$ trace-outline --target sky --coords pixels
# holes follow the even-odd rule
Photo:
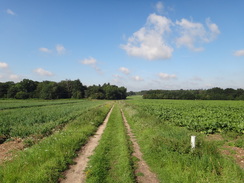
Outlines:
[[[244,88],[244,0],[238,0],[233,1],[227,0],[167,0],[161,1],[149,0],[53,0],[0,0],[0,82],[12,81],[18,82],[26,78],[36,81],[48,80],[57,82],[68,79],[73,80],[79,79],[86,86],[108,83],[126,87],[128,91],[136,91],[154,89],[165,89],[169,90],[182,89],[206,89],[215,87],[228,88]]]

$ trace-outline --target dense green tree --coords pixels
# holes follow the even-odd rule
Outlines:
[[[218,87],[217,87],[206,90],[150,90],[144,93],[143,98],[146,99],[180,99],[191,100],[195,99],[204,100],[244,100],[244,90],[242,89],[237,89],[237,90],[230,88],[225,89],[225,90]]]
[[[101,86],[99,85],[100,86],[92,85],[94,86],[89,86],[86,93],[87,97],[86,95],[87,98],[96,99],[105,99],[105,93]]]
[[[22,88],[20,84],[18,82],[17,84],[11,85],[12,86],[8,89],[7,94],[7,98],[15,98],[15,96],[18,92],[22,91]]]
[[[85,91],[86,87],[84,86],[83,85],[79,79],[72,81],[72,96],[70,97],[78,99],[86,97],[85,96]]]
[[[119,87],[115,85],[105,84],[103,86],[99,85],[95,85],[87,87],[83,85],[79,79],[73,81],[71,80],[64,80],[60,82],[46,81],[41,82],[33,81],[28,79],[24,79],[17,83],[12,82],[0,83],[0,98],[4,98],[9,97],[7,98],[25,99],[30,98],[51,99],[74,98],[79,99],[83,98],[100,99],[106,99],[110,100],[121,99],[126,99],[126,87]]]
[[[29,94],[28,93],[23,91],[20,91],[16,93],[15,98],[18,99],[28,99],[29,98]]]
[[[128,93],[127,91],[127,96],[131,96],[136,95],[136,92],[130,91]]]
[[[48,81],[44,81],[40,83],[39,83],[37,87],[37,90],[38,98],[45,99],[54,99],[54,92],[53,94],[54,89],[53,89],[55,84],[58,85],[54,82]]]
[[[24,91],[28,93],[33,92],[36,90],[38,84],[39,83],[28,79],[24,79],[20,82],[19,83],[21,86],[23,90]]]
[[[13,84],[14,86],[14,82],[10,81],[10,82],[1,83],[0,81],[0,98],[7,98],[7,94],[9,89]]]

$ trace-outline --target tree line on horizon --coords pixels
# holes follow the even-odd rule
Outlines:
[[[75,80],[64,80],[59,82],[49,81],[45,81],[39,82],[28,79],[24,79],[16,84],[12,81],[4,82],[0,82],[0,98],[28,99],[36,98],[41,99],[70,99],[68,98],[80,99],[84,98],[97,99],[117,100],[126,98],[126,93],[127,89],[124,87],[119,87],[115,85],[110,85],[109,83],[101,85],[97,85],[87,86],[83,85],[79,79]]]
[[[209,89],[205,90],[201,89],[197,90],[182,90],[184,89],[178,90],[156,90],[142,91],[139,93],[143,95],[143,99],[171,99],[190,100],[244,100],[244,90],[240,88],[238,89],[228,88],[224,89],[217,87],[216,87]]]

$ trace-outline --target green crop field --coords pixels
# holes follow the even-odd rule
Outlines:
[[[244,101],[207,101],[173,100],[143,100],[138,96],[127,101],[124,105],[124,109],[127,119],[133,130],[146,160],[154,172],[156,172],[160,182],[243,182],[244,178],[244,173],[242,169],[236,165],[233,159],[229,159],[221,153],[221,145],[230,140],[238,142],[231,145],[240,147],[240,152],[244,147],[243,129],[244,121]],[[210,133],[222,134],[226,138],[217,143],[206,140],[206,134]],[[196,146],[194,150],[191,149],[190,138],[193,134],[197,137]],[[244,156],[242,153],[238,156]],[[231,152],[234,154],[237,152]]]
[[[22,138],[26,148],[15,152],[11,160],[0,163],[0,182],[37,182],[56,182],[65,177],[63,173],[73,162],[73,158],[77,156],[77,151],[88,142],[90,136],[92,136],[103,122],[110,109],[114,106],[106,128],[93,155],[92,155],[85,171],[87,176],[87,182],[137,182],[137,176],[143,176],[143,173],[135,174],[138,160],[133,155],[133,149],[121,116],[120,108],[124,111],[125,116],[140,147],[143,157],[160,182],[181,182],[185,183],[206,182],[242,183],[244,179],[244,171],[233,157],[228,156],[222,153],[222,148],[226,143],[232,147],[244,149],[244,101],[210,101],[188,100],[160,100],[142,99],[139,95],[122,101],[90,100],[0,100],[0,135],[2,139],[1,144],[7,144],[17,138]],[[196,135],[196,149],[191,148],[190,139],[191,135]],[[207,140],[209,135],[218,135],[224,137],[218,141]]]
[[[227,131],[233,131],[244,135],[244,101],[210,101],[188,100],[153,100],[148,99],[146,100],[132,100],[130,103],[138,107],[154,116],[159,119],[169,124],[173,124],[177,126],[186,127],[191,130],[199,132],[207,133],[211,134],[212,133]]]
[[[0,135],[6,139],[13,137],[27,137],[31,135],[37,135],[46,136],[50,134],[54,128],[57,128],[61,125],[63,125],[73,119],[80,115],[85,111],[97,106],[103,103],[102,101],[91,102],[83,100],[64,100],[50,101],[26,100],[26,102],[22,101],[12,100],[2,100],[0,103],[1,108],[0,113],[0,125],[1,123],[0,131]]]

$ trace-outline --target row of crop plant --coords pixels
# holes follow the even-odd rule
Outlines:
[[[194,100],[190,101],[186,100],[133,100],[132,103],[153,115],[159,119],[172,124],[183,127],[187,127],[188,129],[209,134],[224,132],[232,131],[240,134],[244,134],[244,101],[200,101]]]
[[[79,103],[83,101],[84,100],[72,99],[73,100],[69,99],[51,100],[40,100],[36,99],[26,100],[6,99],[2,99],[1,101],[0,99],[0,110],[12,109],[21,108],[39,107],[41,106],[58,105],[66,104],[71,103]]]
[[[36,106],[29,108],[20,108],[5,110],[0,111],[0,135],[2,138],[9,139],[15,137],[25,138],[31,135],[40,136],[46,136],[52,133],[53,129],[58,128],[63,125],[67,123],[71,120],[82,114],[85,111],[104,103],[104,101],[83,101],[78,103],[71,103],[56,105],[40,106]]]
[[[112,103],[107,103],[107,104],[94,108],[91,110],[86,110],[75,119],[70,121],[64,128],[61,132],[55,133],[50,136],[45,138],[38,143],[29,148],[26,148],[24,151],[18,152],[16,156],[10,161],[8,161],[0,165],[0,182],[5,182],[14,183],[16,182],[21,183],[36,182],[34,183],[53,182],[58,182],[59,177],[61,177],[64,170],[67,169],[69,164],[73,162],[72,160],[76,155],[76,151],[80,149],[80,147],[86,143],[89,137],[95,133],[98,127],[103,121],[112,105]]]

